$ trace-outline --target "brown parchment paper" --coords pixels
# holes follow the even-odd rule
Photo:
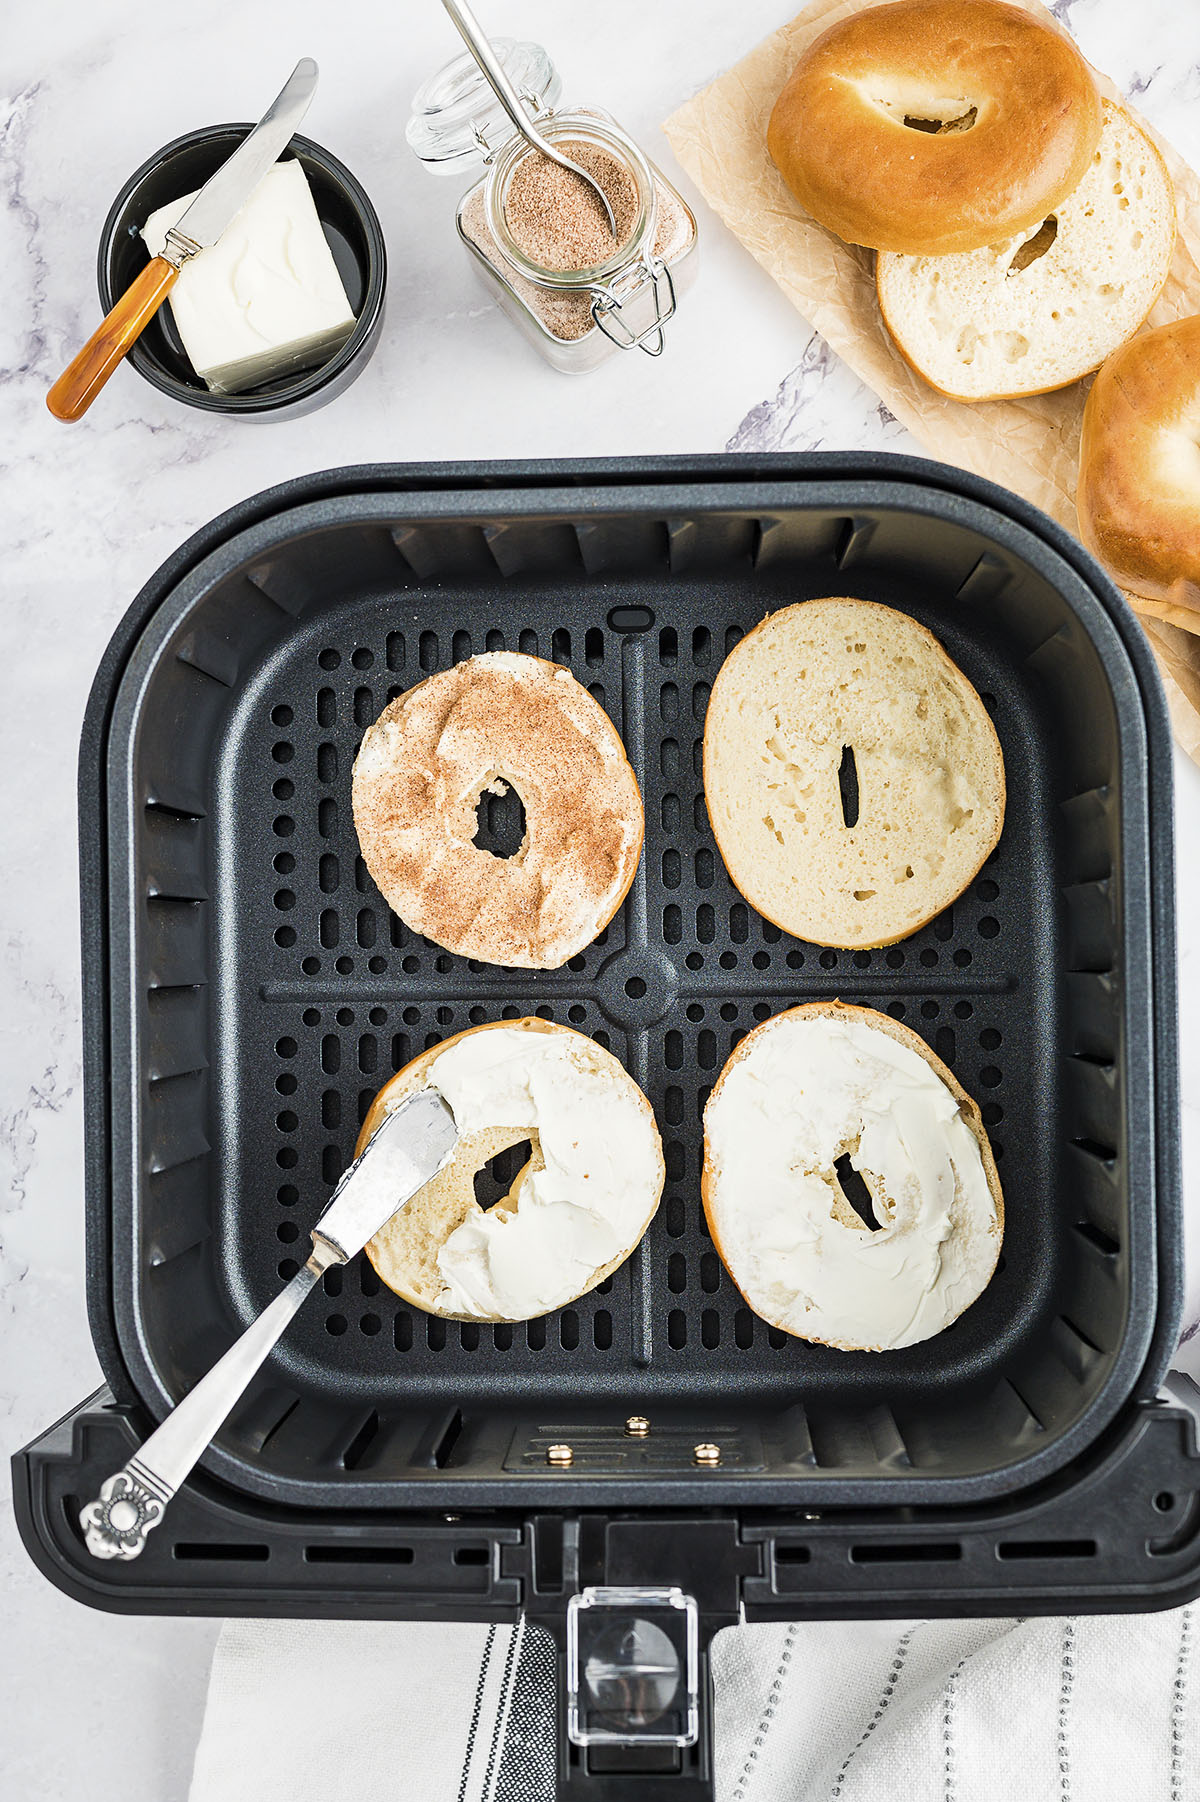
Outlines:
[[[680,163],[715,211],[786,293],[801,313],[934,457],[976,472],[1028,498],[1072,532],[1078,532],[1074,500],[1081,418],[1089,382],[1028,399],[967,404],[948,399],[928,387],[900,356],[884,327],[876,299],[873,252],[847,245],[808,216],[790,194],[766,150],[769,111],[804,48],[824,29],[876,0],[817,0],[674,113],[663,128]],[[1200,611],[1130,597],[1151,642],[1166,686],[1176,737],[1189,754],[1200,763]],[[1179,234],[1167,283],[1147,322],[1150,327],[1200,311],[1200,178],[1128,103],[1110,79],[1096,72],[1101,92],[1121,101],[1160,147],[1177,190]],[[1018,0],[1028,8],[1058,28],[1039,0]]]

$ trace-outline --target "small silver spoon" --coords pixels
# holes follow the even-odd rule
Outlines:
[[[553,147],[534,126],[525,107],[469,7],[461,0],[442,0],[445,8],[518,132],[547,159],[580,177],[599,199],[615,239],[617,235],[616,221],[612,205],[599,183],[585,170]]]

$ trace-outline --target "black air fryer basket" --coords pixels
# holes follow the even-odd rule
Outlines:
[[[893,456],[360,468],[302,479],[247,502],[194,537],[143,590],[109,648],[89,703],[81,760],[90,1310],[108,1386],[16,1459],[18,1514],[33,1557],[76,1598],[116,1610],[538,1621],[559,1641],[635,1615],[660,1623],[686,1663],[686,1625],[698,1625],[700,1737],[685,1746],[562,1743],[564,1789],[708,1791],[703,1671],[711,1633],[735,1620],[1163,1607],[1200,1589],[1200,1463],[1187,1396],[1161,1392],[1178,1318],[1180,1269],[1169,735],[1162,695],[1140,627],[1077,543],[1015,497],[958,471]],[[664,1203],[640,1251],[592,1296],[524,1327],[445,1323],[406,1307],[361,1259],[328,1275],[135,1562],[99,1564],[83,1549],[77,1510],[293,1273],[374,1092],[412,1054],[474,1023],[536,1012],[592,1035],[624,1061],[654,1103],[668,1163]],[[850,954],[800,943],[762,919],[731,886],[707,824],[699,768],[705,704],[724,654],[770,609],[826,593],[877,598],[928,624],[983,696],[1004,747],[1010,800],[1001,844],[955,906],[897,947]],[[886,1010],[922,1035],[982,1106],[1005,1190],[1005,1252],[989,1290],[939,1338],[891,1354],[847,1354],[787,1338],[746,1309],[708,1238],[699,1199],[702,1105],[729,1051],[756,1022],[801,1001],[834,997]],[[473,653],[504,648],[549,656],[572,669],[620,729],[646,799],[646,854],[625,906],[587,952],[553,974],[503,970],[449,955],[393,918],[358,858],[348,792],[357,741],[391,695]],[[684,1682],[656,1729],[688,1739]]]

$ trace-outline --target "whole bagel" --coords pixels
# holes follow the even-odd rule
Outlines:
[[[1004,0],[900,0],[859,12],[828,29],[806,50],[774,106],[768,128],[768,149],[790,190],[813,217],[848,242],[891,252],[935,255],[975,249],[1039,225],[1083,177],[1101,134],[1099,94],[1084,58],[1063,33]]]
[[[1140,335],[1110,356],[1095,378],[1083,415],[1077,500],[1081,537],[1122,586],[1149,599],[1200,609],[1200,316],[1189,316]]]
[[[611,920],[634,878],[645,830],[641,798],[618,733],[604,710],[564,667],[539,658],[500,652],[476,656],[428,678],[389,704],[364,736],[353,770],[352,805],[364,862],[389,905],[414,931],[462,956],[508,967],[555,969],[583,950]],[[501,857],[476,844],[478,804],[484,792],[502,793],[513,787],[525,807],[526,836],[513,857]]]
[[[635,1250],[656,1212],[666,1175],[661,1144],[651,1105],[636,1082],[612,1054],[579,1032],[535,1017],[473,1027],[422,1052],[391,1079],[372,1101],[355,1150],[360,1155],[388,1111],[412,1093],[436,1087],[451,1105],[462,1135],[449,1163],[366,1245],[367,1256],[384,1282],[407,1302],[446,1319],[520,1321],[566,1306],[610,1276]],[[528,1141],[531,1150],[503,1198],[485,1210],[476,1199],[474,1179],[496,1156]]]
[[[765,1021],[741,1042],[726,1063],[706,1107],[702,1199],[713,1242],[749,1307],[781,1331],[845,1350],[893,1350],[924,1341],[944,1329],[983,1292],[994,1272],[1003,1239],[1004,1209],[998,1174],[979,1109],[946,1066],[916,1034],[886,1014],[837,1002],[801,1005]],[[873,1229],[846,1193],[855,1174],[869,1198]]]

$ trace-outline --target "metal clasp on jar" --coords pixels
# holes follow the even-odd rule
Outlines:
[[[671,272],[664,259],[657,258],[634,265],[607,285],[594,285],[591,312],[596,325],[614,344],[623,349],[639,348],[652,357],[661,355],[665,346],[664,327],[676,311],[676,292]],[[653,317],[639,330],[639,302],[644,299],[653,304]]]

